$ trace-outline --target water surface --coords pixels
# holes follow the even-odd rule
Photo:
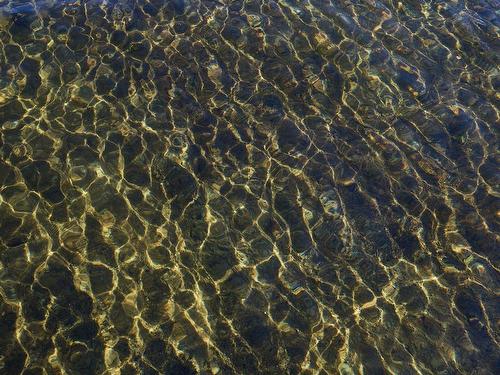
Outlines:
[[[500,164],[498,129],[499,1],[281,0],[212,1],[208,0],[82,0],[0,1],[0,374],[365,374],[486,375],[500,372],[499,300]]]

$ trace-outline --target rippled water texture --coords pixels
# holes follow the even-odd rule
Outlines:
[[[241,374],[486,375],[500,372],[499,238],[500,232],[499,78],[499,1],[283,0],[135,0],[48,0],[44,1],[0,0],[0,374],[55,374]]]

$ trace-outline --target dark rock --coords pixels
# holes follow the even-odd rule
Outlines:
[[[92,289],[93,293],[98,294],[110,291],[113,286],[113,275],[111,271],[106,266],[94,264],[88,264],[88,271],[90,279]]]

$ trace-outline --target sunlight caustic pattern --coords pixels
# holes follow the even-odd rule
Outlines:
[[[290,0],[0,1],[0,372],[7,374],[381,374],[493,374],[499,369],[499,304],[500,163],[498,131],[499,1]]]

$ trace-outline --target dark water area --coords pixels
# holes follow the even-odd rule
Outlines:
[[[0,374],[48,375],[57,374],[238,374],[483,375],[500,373],[500,286],[499,1],[281,0],[0,1]]]

